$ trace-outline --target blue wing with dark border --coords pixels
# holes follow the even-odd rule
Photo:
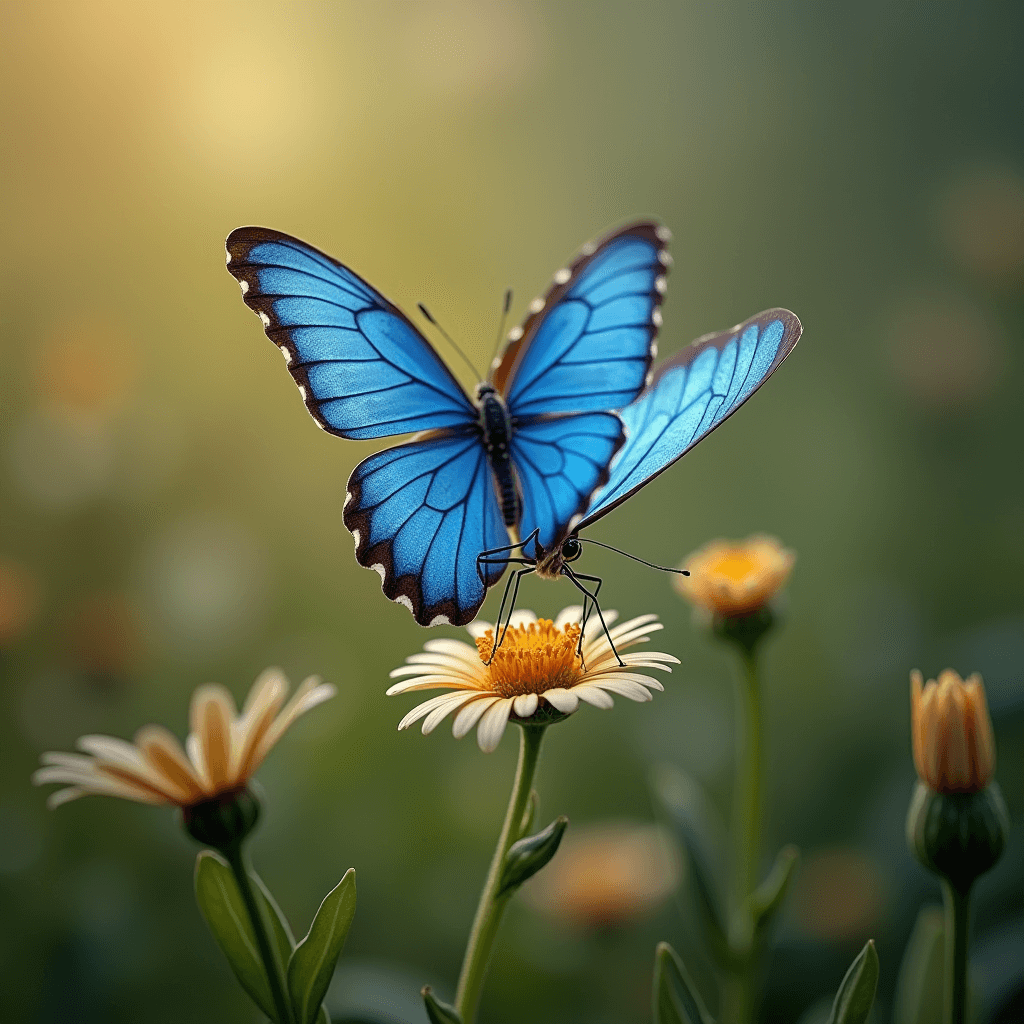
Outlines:
[[[653,380],[636,401],[619,412],[626,430],[626,441],[612,467],[607,482],[593,498],[577,529],[582,529],[611,510],[675,462],[739,408],[758,389],[795,347],[803,329],[798,318],[786,309],[770,309],[725,332],[704,336],[657,368]]]
[[[246,227],[233,231],[227,239],[228,271],[239,281],[246,304],[258,314],[270,339],[281,349],[310,413],[322,428],[339,436],[355,439],[377,438],[430,429],[458,427],[476,421],[477,410],[429,343],[400,310],[348,268],[308,244],[283,233],[264,228]]]
[[[661,320],[659,307],[665,291],[666,274],[671,261],[666,248],[671,233],[661,225],[648,221],[633,223],[585,246],[571,264],[559,271],[544,298],[535,299],[522,326],[510,332],[510,342],[492,370],[492,383],[504,394],[511,417],[519,420],[533,415],[614,410],[629,404],[643,388],[655,351],[655,339]]]
[[[618,416],[603,411],[535,420],[521,426],[514,432],[510,448],[524,496],[523,511],[518,531],[524,540],[538,529],[537,542],[545,551],[560,542],[572,528],[574,519],[586,506],[591,496],[607,475],[607,467],[624,440],[622,424]],[[527,546],[528,555],[534,551],[533,544]]]
[[[509,544],[495,492],[491,472],[478,433],[468,430],[420,439],[382,451],[361,462],[350,476],[344,512],[345,525],[355,536],[357,561],[381,574],[384,595],[407,606],[422,626],[447,622],[460,626],[474,619],[488,589],[503,574],[505,563],[481,565],[478,575],[477,558],[480,552]]]

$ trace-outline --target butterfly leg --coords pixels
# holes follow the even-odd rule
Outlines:
[[[535,566],[531,561],[515,559],[525,567],[516,571],[508,578],[495,625],[494,642],[491,653],[485,664],[489,665],[502,642],[509,627],[511,618],[515,608],[521,578],[535,571]],[[511,586],[512,596],[505,619],[503,628],[502,623],[506,600]]]
[[[499,560],[492,557],[503,553],[521,549],[525,551],[525,547],[531,540],[535,541],[539,534],[539,526],[525,539],[515,543],[482,551],[477,557],[476,564],[478,575],[482,583],[487,584],[480,568],[481,564],[497,564]],[[507,559],[501,561],[517,561],[514,559]]]
[[[567,565],[563,564],[562,571],[586,597],[592,602],[610,646],[620,666],[626,667],[613,643],[606,623],[603,617],[597,596],[604,581],[599,577],[575,572]],[[581,581],[591,582],[596,584],[593,592],[589,591]],[[579,651],[582,661],[583,630],[581,626],[580,646]],[[587,607],[585,602],[583,621],[584,626],[588,616]]]

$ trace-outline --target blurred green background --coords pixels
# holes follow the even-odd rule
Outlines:
[[[260,669],[279,663],[294,681],[314,671],[338,685],[339,697],[298,724],[260,772],[268,803],[253,858],[300,932],[345,867],[358,868],[359,907],[331,1004],[364,1020],[419,1020],[420,984],[451,996],[470,919],[512,781],[514,738],[487,757],[468,739],[394,731],[412,698],[384,698],[388,671],[431,636],[380,594],[378,577],[357,565],[340,515],[348,472],[374,448],[317,431],[275,351],[224,269],[223,237],[239,224],[263,224],[299,235],[347,262],[408,311],[423,300],[480,366],[489,360],[503,288],[515,288],[514,317],[583,241],[628,218],[658,216],[676,236],[661,353],[776,304],[796,310],[806,329],[796,353],[741,414],[591,533],[652,560],[672,563],[709,538],[771,531],[798,553],[785,626],[768,651],[768,852],[794,840],[805,857],[767,978],[764,1020],[793,1021],[835,985],[863,940],[875,937],[883,965],[877,1021],[887,1021],[898,962],[919,905],[939,891],[905,851],[901,826],[914,776],[909,749],[908,670],[983,672],[999,741],[999,776],[1015,823],[1024,807],[1024,412],[1024,120],[1021,116],[1024,7],[1012,3],[464,4],[2,4],[0,8],[0,92],[3,102],[0,464],[0,1019],[31,1022],[248,1022],[254,1019],[190,897],[193,849],[168,812],[95,798],[50,813],[28,780],[42,750],[67,749],[87,731],[127,736],[151,720],[183,733],[191,688],[218,679],[241,698]],[[668,627],[655,644],[684,661],[652,705],[585,710],[550,734],[539,780],[545,818],[566,812],[574,824],[652,820],[647,774],[665,761],[695,776],[726,811],[732,759],[731,660],[696,631],[666,577],[593,549],[586,568],[605,577],[606,608],[661,614]],[[596,928],[537,898],[515,901],[500,938],[482,1014],[488,1022],[646,1021],[654,942],[670,939],[708,982],[691,925],[671,900]],[[1018,827],[1001,867],[981,884],[977,902],[976,983],[990,1019],[1007,1019],[1024,958],[1024,852]],[[527,581],[520,603],[548,615],[574,600],[570,585]]]

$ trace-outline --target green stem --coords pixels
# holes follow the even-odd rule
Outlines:
[[[521,727],[519,759],[514,783],[502,829],[481,896],[466,949],[456,992],[455,1008],[464,1024],[472,1024],[475,1018],[492,947],[509,895],[497,896],[505,859],[511,845],[520,838],[519,832],[527,805],[538,761],[544,727],[526,726]]]
[[[760,849],[762,747],[762,713],[757,659],[754,651],[743,651],[743,676],[739,683],[736,704],[736,773],[734,781],[734,803],[732,833],[733,848],[732,921],[729,937],[735,965],[729,973],[723,992],[722,1024],[747,1024],[753,1019],[755,994],[753,973],[755,966],[751,961],[752,924],[747,901],[757,886]]]
[[[279,1024],[291,1024],[292,1016],[289,1002],[286,996],[285,984],[281,968],[273,954],[264,920],[256,901],[248,871],[247,859],[239,842],[235,847],[223,850],[231,868],[240,892],[255,935],[258,948],[277,1013]]]
[[[970,887],[958,888],[948,880],[943,880],[945,911],[945,985],[944,1018],[945,1024],[967,1024],[967,987]]]

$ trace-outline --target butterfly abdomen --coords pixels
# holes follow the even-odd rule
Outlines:
[[[521,514],[521,501],[512,466],[510,443],[512,430],[510,417],[502,399],[491,386],[482,384],[478,387],[477,396],[480,406],[480,423],[483,434],[483,442],[495,480],[503,521],[506,526],[514,526],[518,524]]]

